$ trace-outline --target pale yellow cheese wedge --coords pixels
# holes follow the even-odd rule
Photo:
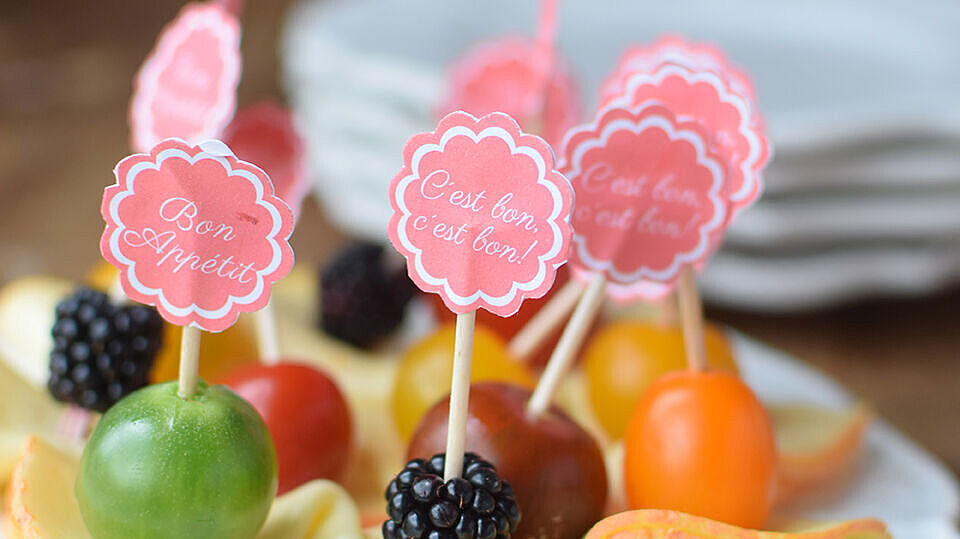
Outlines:
[[[0,485],[6,485],[13,471],[14,465],[18,459],[24,439],[31,433],[35,432],[52,439],[56,437],[55,430],[63,408],[45,393],[45,389],[41,390],[28,383],[8,366],[5,361],[0,361]]]
[[[782,506],[811,495],[820,495],[829,490],[844,483],[850,476],[861,450],[864,436],[871,422],[872,414],[866,406],[859,405],[843,410],[835,410],[808,405],[794,404],[776,404],[766,406],[773,422],[778,449],[778,464],[776,498],[777,505]]]
[[[29,436],[24,443],[9,486],[4,529],[9,539],[17,538],[30,539],[86,539],[90,537],[85,528],[73,492],[74,481],[79,465],[79,456],[56,447],[38,436]]]
[[[256,538],[261,539],[329,539],[362,537],[363,533],[360,527],[360,516],[357,508],[347,492],[336,483],[328,480],[313,480],[278,498],[272,506],[266,523]]]
[[[73,289],[73,284],[68,280],[47,276],[34,275],[20,278],[10,282],[0,288],[0,355],[3,362],[36,388],[44,388],[48,377],[49,354],[53,346],[53,342],[50,331],[55,320],[55,307]]]

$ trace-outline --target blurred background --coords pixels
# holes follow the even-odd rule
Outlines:
[[[622,15],[612,18],[591,2],[562,1],[559,47],[581,84],[584,110],[592,109],[596,87],[628,44],[648,42],[668,31],[717,44],[753,76],[775,150],[763,199],[737,222],[703,278],[707,315],[813,364],[848,387],[882,415],[960,472],[960,286],[960,7],[960,3],[925,1],[914,3],[881,1],[865,3],[798,2],[792,5],[705,3],[695,19],[687,7],[611,3]],[[112,182],[112,166],[129,152],[126,116],[133,75],[153,45],[158,31],[181,9],[182,0],[139,2],[50,2],[3,2],[0,17],[0,284],[29,273],[47,273],[80,279],[99,258],[98,241],[103,225],[98,211],[103,187]],[[507,32],[530,34],[535,19],[536,3],[511,0],[454,3],[417,1],[396,1],[306,2],[248,0],[242,17],[244,70],[239,89],[239,107],[272,97],[294,107],[315,158],[316,193],[330,201],[377,189],[393,175],[403,138],[430,125],[445,67],[478,39]],[[350,238],[375,235],[382,227],[379,203],[347,215],[308,199],[293,239],[299,263],[317,265]],[[344,143],[352,150],[346,157],[335,144]]]

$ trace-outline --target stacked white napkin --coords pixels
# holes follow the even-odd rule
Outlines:
[[[755,0],[671,2],[605,2],[565,0],[560,5],[559,48],[579,78],[585,106],[594,105],[596,88],[628,45],[648,43],[667,32],[717,44],[752,76],[776,153],[767,171],[765,196],[732,225],[725,244],[701,276],[706,297],[718,303],[767,310],[794,310],[835,303],[870,294],[924,293],[960,281],[960,31],[960,3],[949,0],[859,0],[839,3],[826,0],[786,3]],[[332,220],[355,234],[384,241],[390,211],[385,188],[398,169],[403,142],[413,133],[432,129],[447,67],[476,42],[507,33],[532,35],[539,3],[532,0],[485,0],[481,2],[418,0],[307,0],[294,7],[289,16],[283,51],[284,72],[290,99],[308,141],[316,173],[315,190]]]

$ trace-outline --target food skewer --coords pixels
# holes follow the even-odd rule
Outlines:
[[[263,308],[255,313],[255,323],[259,360],[266,365],[274,365],[279,362],[281,354],[277,329],[276,317],[273,309],[272,298]]]
[[[187,399],[196,393],[199,381],[199,355],[201,332],[199,328],[191,326],[183,326],[182,330],[180,360],[178,383],[178,395],[182,398]]]
[[[697,287],[695,269],[688,264],[682,271],[677,288],[677,297],[683,336],[684,347],[689,368],[695,371],[703,371],[707,367],[706,351],[704,337],[704,324],[702,302]]]
[[[460,476],[462,470],[465,450],[466,428],[470,386],[470,377],[473,349],[473,341],[475,324],[476,310],[457,315],[450,399],[450,407],[448,423],[448,434],[446,443],[444,471],[444,481]]]
[[[527,414],[533,417],[541,415],[549,406],[557,387],[569,368],[603,302],[607,280],[603,272],[597,272],[591,279],[579,301],[556,347],[553,352],[541,377],[527,405]]]
[[[466,454],[468,418],[476,411],[470,404],[470,380],[476,312],[479,307],[501,317],[513,316],[527,298],[543,297],[554,282],[556,270],[566,259],[572,233],[569,221],[573,205],[573,191],[568,181],[555,167],[554,154],[541,138],[524,133],[515,119],[501,112],[478,117],[458,110],[441,119],[433,132],[414,134],[403,148],[403,168],[392,178],[389,195],[393,212],[388,229],[391,244],[406,258],[409,277],[421,290],[438,294],[447,308],[457,314],[449,407],[437,413],[438,425],[447,427],[429,453],[410,449],[415,457],[387,488],[389,502],[395,509],[383,526],[384,538],[398,537],[401,526],[407,535],[426,535],[449,528],[458,522],[452,518],[422,520],[420,511],[434,511],[435,503],[445,503],[445,515],[460,518],[480,536],[511,535],[521,523],[512,488],[498,477],[494,466],[485,464],[484,455]],[[423,481],[443,481],[443,489],[461,490],[465,481],[474,484],[500,500],[488,509],[437,501],[434,494],[425,495],[407,480],[414,471],[419,475],[437,475]],[[524,215],[525,227],[503,217],[507,204],[511,215]],[[429,492],[441,492],[430,485]]]
[[[568,318],[576,306],[586,288],[584,284],[571,277],[514,336],[508,344],[508,351],[512,357],[522,362],[528,361],[545,340]]]

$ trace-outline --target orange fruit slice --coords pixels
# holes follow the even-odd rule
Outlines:
[[[86,532],[76,500],[72,494],[74,482],[79,466],[79,457],[59,449],[37,436],[29,436],[24,443],[9,487],[4,529],[9,538],[38,539],[89,539],[90,535]]]
[[[616,514],[599,521],[587,534],[585,539],[851,539],[887,539],[891,537],[882,522],[874,519],[861,519],[824,525],[804,531],[790,532],[779,532],[761,531],[743,528],[711,520],[706,518],[668,510],[634,510]]]
[[[810,494],[822,492],[842,483],[852,469],[861,451],[864,435],[871,422],[872,414],[866,406],[858,405],[845,410],[838,411],[810,405],[792,404],[767,405],[768,412],[774,425],[774,432],[778,450],[778,462],[775,504],[781,506]]]

